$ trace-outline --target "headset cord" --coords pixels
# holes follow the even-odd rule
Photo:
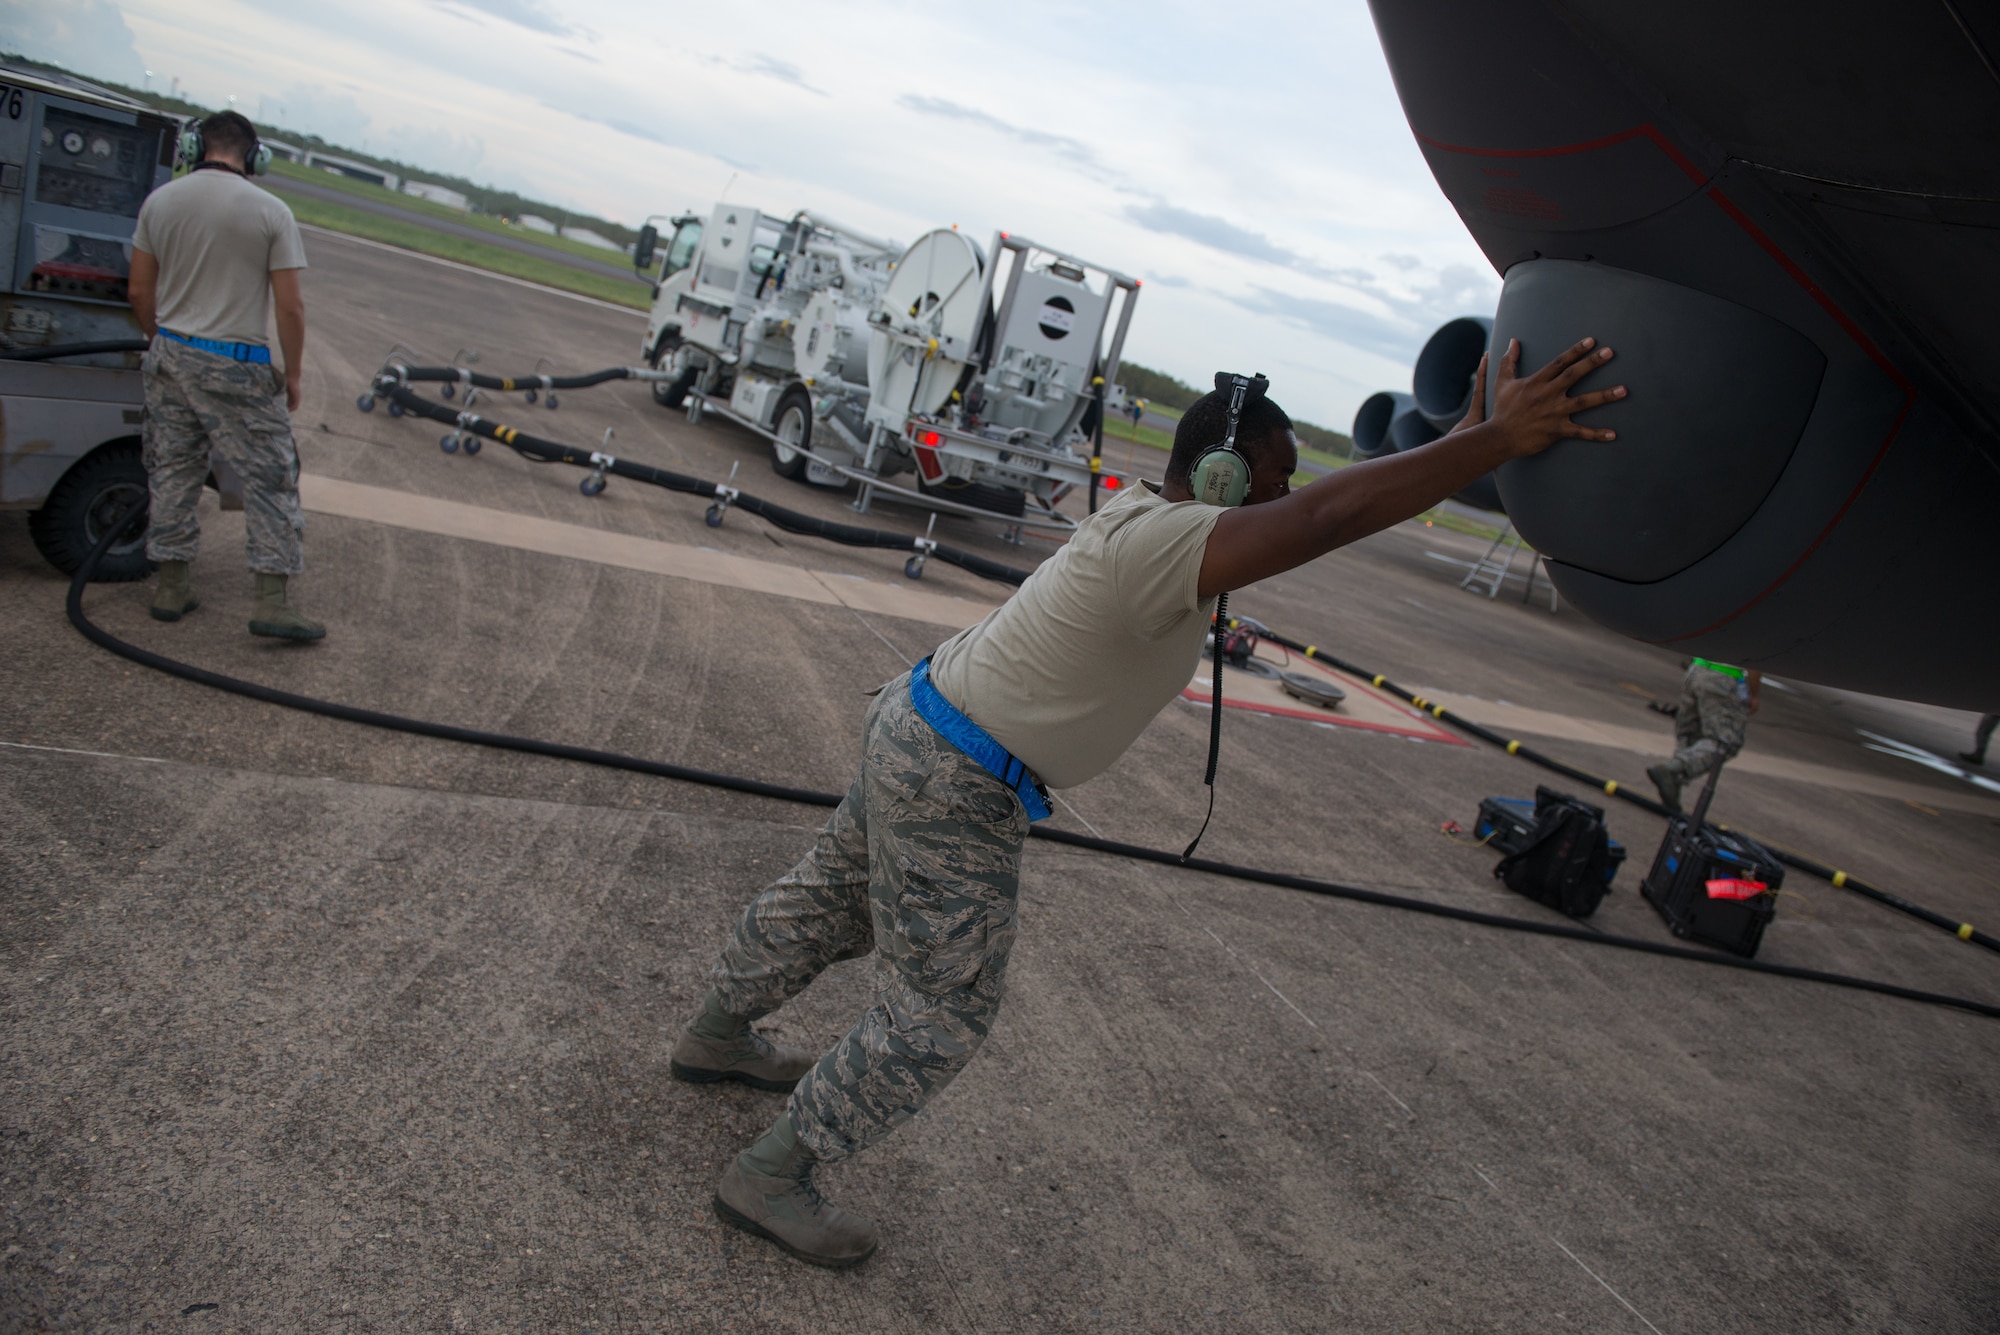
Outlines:
[[[1200,829],[1179,860],[1185,865],[1191,859],[1212,819],[1215,799],[1214,782],[1218,765],[1221,712],[1223,702],[1222,685],[1225,651],[1223,637],[1227,624],[1227,593],[1221,593],[1217,599],[1212,639],[1214,666],[1212,682],[1210,739],[1204,782],[1209,790],[1207,811]]]

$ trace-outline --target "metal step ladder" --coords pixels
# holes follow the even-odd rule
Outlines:
[[[1510,519],[1506,526],[1489,547],[1485,554],[1466,574],[1459,587],[1476,592],[1483,592],[1490,600],[1495,598],[1508,578],[1519,555],[1524,551],[1530,556],[1527,584],[1522,600],[1524,605],[1533,598],[1539,584],[1547,579],[1543,557],[1524,542],[1515,531]],[[1557,611],[1557,593],[1552,581],[1548,581],[1549,604],[1551,613]],[[1505,560],[1498,559],[1503,545],[1506,549]]]

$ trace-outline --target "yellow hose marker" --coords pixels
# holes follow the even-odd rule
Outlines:
[[[1970,940],[1974,931],[1973,927],[1968,923],[1963,923],[1958,929],[1956,935],[1963,940]]]
[[[1435,705],[1430,708],[1433,715],[1441,719],[1445,713],[1444,708],[1440,705]]]
[[[1315,646],[1308,646],[1305,651],[1305,655],[1309,658],[1312,658],[1316,656],[1317,651]]]
[[[1837,870],[1834,874],[1831,880],[1831,884],[1837,888],[1845,887],[1848,877],[1846,872]]]
[[[1378,674],[1372,680],[1372,685],[1379,688],[1384,685],[1385,679],[1382,675]]]
[[[1618,789],[1618,783],[1614,780],[1604,782],[1603,791],[1608,795],[1615,795]]]
[[[511,378],[507,378],[503,380],[501,387],[502,391],[513,391],[516,387],[515,381]]]
[[[1507,754],[1512,755],[1517,754],[1522,744],[1517,740],[1510,740],[1507,744],[1505,749]]]

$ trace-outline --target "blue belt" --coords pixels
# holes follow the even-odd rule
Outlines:
[[[1017,793],[1032,823],[1049,817],[1052,813],[1040,781],[1026,765],[947,700],[929,680],[929,657],[917,664],[910,674],[911,700],[920,716],[947,740]]]
[[[268,346],[238,342],[229,342],[182,335],[161,327],[158,331],[161,336],[197,349],[245,363],[268,364],[272,360]]]

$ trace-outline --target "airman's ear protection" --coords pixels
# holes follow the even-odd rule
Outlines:
[[[201,120],[189,121],[178,140],[181,160],[189,170],[195,169],[203,160],[206,150]],[[251,147],[245,155],[245,176],[267,175],[272,157],[271,150],[261,142],[253,126]]]
[[[1235,373],[1217,372],[1214,378],[1215,390],[1230,393],[1225,439],[1202,453],[1190,469],[1189,484],[1195,499],[1205,504],[1231,508],[1242,504],[1250,487],[1251,469],[1248,459],[1235,448],[1241,413],[1245,406],[1265,398],[1270,381],[1260,373],[1247,378]]]

